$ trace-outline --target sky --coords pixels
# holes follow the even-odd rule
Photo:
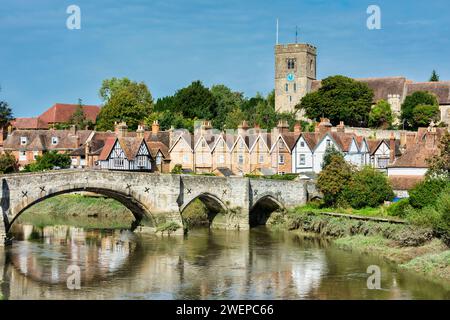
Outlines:
[[[0,100],[8,101],[16,117],[37,116],[55,103],[77,103],[80,97],[84,104],[101,104],[98,92],[103,80],[112,77],[125,77],[146,83],[155,99],[168,95],[196,80],[200,80],[206,85],[223,84],[250,97],[259,92],[266,94],[274,87],[274,48],[276,36],[276,20],[279,19],[279,43],[295,43],[295,28],[299,30],[298,41],[310,43],[318,48],[318,79],[337,74],[358,78],[394,76],[404,76],[415,81],[427,81],[433,69],[437,70],[442,80],[450,80],[450,24],[448,20],[449,0],[369,0],[158,0],[2,0],[0,4]],[[367,9],[369,5],[379,5],[381,12],[381,30],[368,30],[366,23],[368,18]],[[81,30],[67,29],[66,22],[70,15],[66,11],[69,5],[78,5],[81,11]]]

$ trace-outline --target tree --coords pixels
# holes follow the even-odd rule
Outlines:
[[[62,169],[69,168],[71,164],[71,160],[70,156],[66,153],[59,153],[56,151],[45,152],[42,156],[37,156],[35,162],[30,164],[26,165],[24,169],[25,172],[35,172],[39,171],[52,170],[57,168]]]
[[[445,177],[450,180],[450,134],[447,130],[441,139],[439,147],[439,153],[435,155],[435,156],[428,160],[429,168],[427,172],[427,177]]]
[[[415,128],[424,127],[428,127],[431,122],[438,122],[440,118],[440,111],[439,106],[435,105],[419,105],[415,107],[414,108],[412,114],[412,121],[413,119],[412,126]]]
[[[4,128],[10,121],[14,120],[12,110],[9,106],[7,102],[3,101],[0,101],[0,128]],[[0,90],[1,92],[1,87]]]
[[[368,166],[354,173],[349,181],[342,190],[342,200],[353,208],[358,209],[369,207],[377,207],[387,201],[389,201],[393,199],[395,195],[386,175],[371,167]]]
[[[268,105],[267,101],[264,100],[259,102],[256,107],[255,113],[250,118],[250,124],[259,124],[262,129],[271,130],[277,125],[278,121],[278,115],[274,107]]]
[[[374,94],[367,84],[342,76],[333,76],[322,80],[322,86],[318,91],[307,94],[295,108],[304,110],[305,114],[308,118],[316,121],[323,117],[329,118],[333,125],[337,125],[341,120],[353,126],[363,126],[367,125],[368,116],[372,105]]]
[[[114,122],[125,121],[129,129],[136,130],[138,126],[152,111],[153,103],[151,94],[147,87],[143,82],[139,83],[130,80],[126,78],[120,79],[113,78],[109,80],[104,80],[101,88],[99,94],[105,103],[100,112],[97,122],[97,126],[98,130],[114,130]]]
[[[216,116],[216,109],[217,105],[214,97],[208,88],[204,87],[201,81],[193,81],[188,87],[178,90],[174,97],[174,111],[180,112],[186,117],[192,119],[211,119]]]
[[[332,145],[328,147],[327,147],[324,154],[322,165],[322,170],[326,168],[331,162],[331,160],[335,157],[340,157],[343,161],[344,159],[344,155]]]
[[[16,172],[18,171],[18,162],[16,158],[11,153],[7,152],[5,153],[0,155],[0,173],[2,174],[6,174]]]
[[[242,121],[246,119],[245,113],[240,109],[239,108],[235,108],[234,110],[230,112],[225,120],[224,127],[226,129],[237,129],[238,127],[242,122]]]
[[[216,104],[216,108],[215,115],[212,122],[213,126],[218,129],[222,129],[229,114],[229,113],[238,108],[241,108],[244,99],[242,93],[238,92],[234,92],[229,88],[224,85],[216,85],[211,87],[210,91],[215,100]]]
[[[71,117],[69,121],[70,126],[71,125],[75,125],[78,129],[85,129],[86,127],[91,128],[93,127],[93,123],[91,121],[87,120],[84,112],[82,102],[80,98],[78,104],[78,105],[75,111]]]
[[[324,201],[326,205],[331,206],[335,206],[339,204],[342,192],[352,175],[352,167],[344,160],[342,156],[337,155],[333,155],[331,158],[330,164],[325,167],[325,169],[320,172],[317,182],[317,186],[319,190],[324,194]]]
[[[401,117],[403,122],[408,128],[413,129],[417,128],[416,124],[414,120],[414,113],[413,115],[414,108],[420,105],[435,106],[439,106],[438,100],[437,100],[436,96],[431,93],[424,91],[418,91],[406,97],[402,105],[401,110],[402,110]],[[419,112],[420,110],[423,108],[419,108]]]
[[[393,117],[391,107],[388,102],[384,100],[380,100],[371,110],[369,114],[369,120],[368,125],[372,128],[379,128],[386,129],[392,126]]]
[[[185,118],[180,112],[173,112],[168,110],[164,110],[166,111],[154,112],[144,119],[144,123],[149,126],[151,126],[155,120],[158,120],[161,130],[169,130],[172,126],[176,129],[182,128],[193,132],[194,126],[194,119]]]
[[[433,69],[432,74],[429,81],[432,82],[439,82],[440,78],[435,69],[434,71]]]

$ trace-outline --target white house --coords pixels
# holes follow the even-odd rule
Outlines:
[[[131,137],[112,137],[107,139],[99,158],[99,165],[101,169],[134,171],[151,171],[152,167],[152,160],[148,146],[143,138]]]

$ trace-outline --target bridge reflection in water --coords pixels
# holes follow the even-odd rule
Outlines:
[[[8,299],[241,299],[342,299],[449,298],[449,293],[438,286],[405,274],[399,274],[388,265],[373,257],[357,255],[336,249],[323,240],[316,238],[308,239],[291,233],[271,232],[264,228],[259,228],[246,232],[201,229],[195,230],[187,237],[159,237],[152,235],[136,235],[126,231],[91,231],[70,227],[51,227],[39,228],[23,225],[16,225],[15,236],[25,240],[16,241],[12,247],[0,249],[1,271],[3,296]],[[367,266],[373,264],[381,265],[383,273],[382,285],[385,290],[377,291],[366,290]],[[69,290],[66,285],[68,265],[79,265],[82,272],[81,290]]]

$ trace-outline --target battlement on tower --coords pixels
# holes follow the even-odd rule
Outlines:
[[[275,46],[275,54],[294,53],[305,52],[307,53],[316,55],[317,53],[317,49],[315,46],[308,44],[302,44],[299,43],[295,44],[279,44]]]

